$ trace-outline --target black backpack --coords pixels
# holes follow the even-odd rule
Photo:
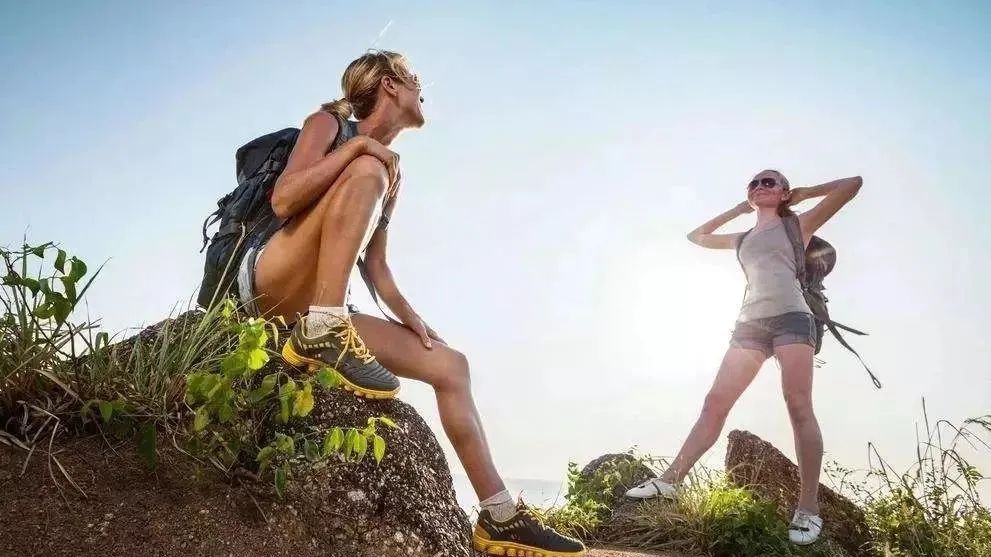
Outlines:
[[[237,187],[217,202],[218,208],[204,220],[202,229],[203,247],[206,251],[204,274],[197,301],[200,306],[209,308],[233,294],[236,298],[235,280],[241,260],[249,246],[258,246],[276,232],[282,223],[270,207],[270,193],[287,162],[300,130],[296,128],[286,128],[255,139],[240,147],[235,154]],[[219,220],[221,226],[210,239],[207,235],[207,229]]]
[[[828,299],[824,293],[825,287],[822,280],[835,268],[836,258],[836,250],[830,243],[817,236],[812,236],[807,247],[803,243],[800,221],[797,215],[790,215],[782,217],[786,234],[794,250],[797,275],[804,297],[812,312],[816,322],[817,338],[815,350],[816,355],[821,350],[824,333],[827,327],[840,344],[855,355],[867,371],[876,388],[881,388],[881,384],[857,352],[843,337],[840,330],[863,336],[867,333],[833,321],[828,312]],[[744,239],[751,231],[747,231],[740,238],[736,246],[737,258],[741,265],[740,250]]]
[[[237,298],[236,278],[239,266],[248,248],[261,246],[282,227],[283,221],[274,214],[270,202],[271,192],[279,176],[284,169],[300,132],[298,128],[289,127],[257,138],[238,148],[235,154],[237,187],[217,202],[218,208],[205,219],[202,229],[203,247],[201,251],[206,250],[204,273],[197,300],[200,306],[208,308],[230,296]],[[363,257],[358,257],[357,266],[372,298],[387,319],[398,323],[382,307],[366,269]],[[340,130],[332,146],[333,150],[358,133],[353,121],[339,120]],[[220,226],[211,239],[207,234],[207,229],[219,220]]]

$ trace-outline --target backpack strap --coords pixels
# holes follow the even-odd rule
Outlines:
[[[361,277],[365,283],[368,291],[370,295],[382,314],[385,316],[388,321],[398,325],[402,325],[404,324],[392,317],[388,311],[383,306],[377,294],[376,290],[366,267],[366,264],[363,257],[359,257],[356,263]]]
[[[738,240],[736,245],[735,250],[736,257],[744,274],[745,280],[749,285],[749,280],[746,274],[746,270],[743,264],[740,254],[742,247],[743,242],[746,237],[753,231],[753,228],[742,233]],[[741,304],[746,301],[747,286],[745,286],[745,290]]]
[[[804,291],[808,288],[808,280],[806,270],[806,255],[805,244],[802,233],[800,220],[797,215],[789,215],[782,218],[786,234],[793,248],[796,266],[796,275]]]

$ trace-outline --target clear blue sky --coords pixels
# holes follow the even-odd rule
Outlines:
[[[815,396],[828,454],[849,466],[862,466],[871,439],[897,463],[909,460],[923,395],[933,415],[956,420],[991,411],[991,299],[986,282],[991,273],[991,158],[991,10],[984,2],[859,3],[569,2],[511,3],[243,2],[4,2],[0,11],[0,133],[2,213],[0,244],[16,244],[26,229],[32,241],[55,240],[92,263],[110,260],[89,298],[89,309],[111,332],[155,322],[194,294],[201,268],[199,226],[217,198],[233,187],[233,152],[244,140],[300,121],[322,102],[339,96],[339,75],[348,62],[372,45],[406,52],[425,81],[427,128],[404,135],[395,145],[404,163],[404,193],[393,226],[392,260],[400,285],[427,320],[472,359],[475,392],[498,463],[509,477],[559,477],[568,459],[581,461],[635,444],[659,455],[673,454],[693,422],[728,340],[744,283],[732,253],[705,251],[684,241],[686,231],[741,200],[750,174],[767,166],[781,169],[798,185],[861,173],[866,181],[860,196],[821,232],[839,248],[840,262],[828,282],[834,316],[873,333],[856,343],[886,385],[875,392],[856,360],[828,340]],[[729,426],[751,429],[794,454],[777,369],[770,363],[731,416]],[[440,432],[430,389],[407,383],[403,393]],[[707,462],[721,462],[720,447]]]

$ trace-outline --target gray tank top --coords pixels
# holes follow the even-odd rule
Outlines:
[[[740,260],[748,283],[738,322],[743,322],[795,312],[812,313],[804,298],[796,273],[795,254],[784,227],[783,220],[779,222],[766,229],[751,232],[744,237],[739,253]]]

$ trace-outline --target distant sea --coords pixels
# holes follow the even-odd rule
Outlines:
[[[504,478],[508,490],[516,499],[522,493],[524,499],[528,504],[544,507],[563,504],[566,487],[563,480],[551,480]],[[452,480],[459,504],[472,520],[477,508],[478,500],[467,477],[460,475],[455,475]]]

